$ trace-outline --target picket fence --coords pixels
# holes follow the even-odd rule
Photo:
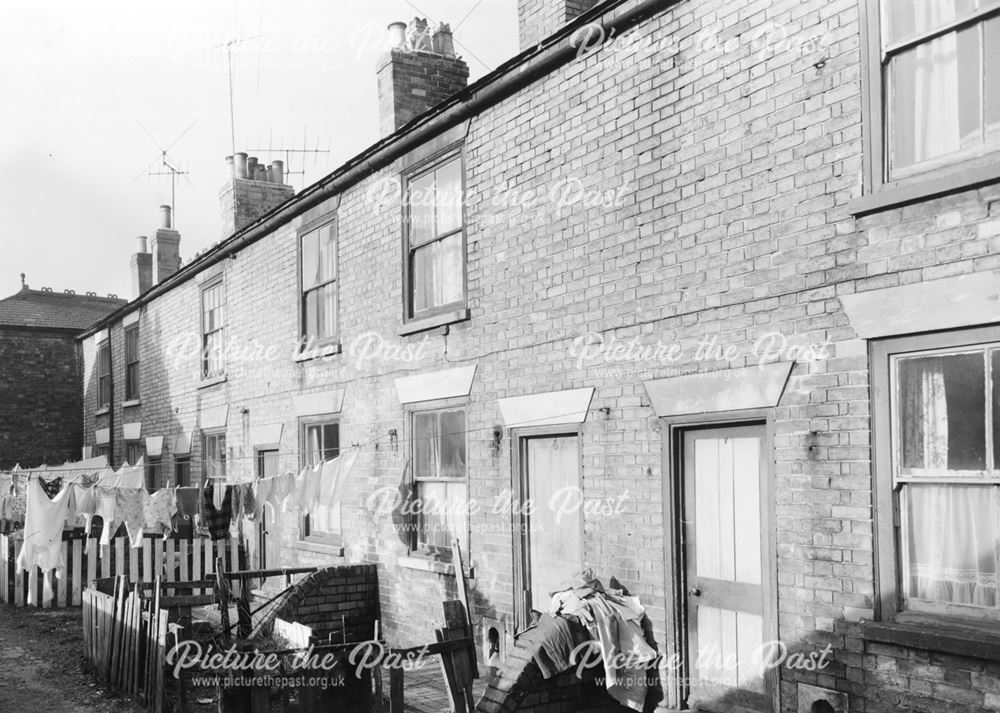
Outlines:
[[[153,582],[158,575],[166,588],[170,582],[208,579],[215,571],[217,558],[222,556],[225,570],[246,569],[245,558],[235,537],[214,541],[200,537],[180,537],[144,536],[141,547],[131,548],[128,536],[114,537],[109,545],[101,546],[95,537],[89,539],[80,531],[66,531],[62,544],[65,567],[58,576],[51,575],[53,595],[49,600],[43,599],[44,581],[41,572],[36,568],[29,572],[18,569],[15,564],[23,542],[10,535],[0,535],[0,601],[18,606],[27,605],[29,590],[35,590],[35,602],[44,608],[82,606],[84,590],[96,580],[123,575],[131,582]]]

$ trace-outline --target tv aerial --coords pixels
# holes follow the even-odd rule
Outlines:
[[[143,176],[170,176],[171,193],[170,204],[174,222],[176,226],[176,180],[178,176],[184,176],[189,186],[194,186],[186,176],[190,173],[180,169],[177,162],[167,153],[198,123],[197,118],[165,148],[161,145],[141,121],[136,120],[139,126],[160,152],[134,180],[137,180]],[[158,162],[162,171],[150,171]]]

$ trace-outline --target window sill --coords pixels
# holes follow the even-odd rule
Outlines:
[[[318,359],[324,359],[341,354],[342,350],[342,345],[338,342],[325,345],[320,345],[308,350],[301,351],[293,357],[293,360],[298,363],[306,362]]]
[[[399,336],[404,336],[417,333],[450,324],[466,321],[470,318],[470,312],[468,308],[464,308],[422,318],[412,319],[404,323],[399,331]]]
[[[957,624],[946,628],[940,624],[934,625],[915,621],[903,623],[894,623],[866,621],[861,623],[864,640],[929,651],[988,660],[1000,660],[1000,636],[993,636],[973,624]]]
[[[398,558],[397,562],[398,566],[403,568],[421,571],[431,572],[444,575],[455,576],[455,568],[453,563],[435,559],[416,553],[411,553],[410,555]],[[466,574],[466,579],[475,579],[475,574],[474,568],[470,567]]]
[[[308,552],[327,555],[334,557],[343,557],[344,553],[343,547],[335,544],[309,540],[297,540],[294,545],[295,549]]]
[[[223,374],[218,376],[207,378],[202,379],[197,388],[201,389],[210,387],[227,381],[227,376]]]
[[[879,189],[848,203],[848,212],[857,217],[904,206],[913,203],[976,188],[1000,181],[1000,165],[988,165],[965,168],[933,178],[914,179]]]
[[[96,410],[94,413],[94,417],[103,416],[109,414],[110,410],[110,406],[106,406]]]
[[[141,405],[141,399],[134,399],[132,400],[127,400],[122,403],[123,408],[136,407]]]

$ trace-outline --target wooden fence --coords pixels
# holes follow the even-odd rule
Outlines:
[[[164,667],[168,648],[176,643],[168,618],[168,611],[159,607],[161,583],[155,580],[152,598],[143,598],[139,590],[130,586],[123,575],[115,579],[114,595],[108,595],[92,587],[82,592],[84,651],[96,677],[124,695],[138,699],[153,713],[159,713],[165,709],[165,678]]]
[[[8,535],[0,535],[0,601],[19,606],[27,604],[29,590],[34,589],[36,603],[44,607],[80,606],[83,602],[83,591],[97,579],[125,575],[130,582],[153,582],[158,576],[169,590],[169,582],[208,579],[215,571],[216,558],[223,557],[225,570],[246,569],[246,563],[235,538],[228,538],[214,542],[206,538],[194,537],[185,538],[175,537],[164,539],[160,536],[144,536],[141,548],[131,548],[128,536],[115,537],[110,545],[100,546],[93,537],[88,551],[88,539],[80,531],[66,531],[62,545],[66,566],[59,577],[51,576],[53,597],[43,601],[43,578],[37,567],[30,572],[17,569],[16,562],[22,543]]]

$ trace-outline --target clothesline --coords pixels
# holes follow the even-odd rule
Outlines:
[[[489,426],[442,433],[431,436],[414,436],[407,440],[414,442],[424,440],[435,440],[445,436],[465,435],[482,432],[493,432],[496,426]],[[526,427],[538,422],[547,422],[560,418],[579,415],[579,409],[569,413],[554,415],[548,415],[535,419],[531,419],[518,423],[517,427]],[[378,447],[385,444],[381,437],[366,442],[356,443],[340,448],[338,455],[342,455],[353,450],[359,450],[371,445]],[[258,460],[259,454],[247,456],[235,456],[222,459],[203,459],[208,462],[217,463],[250,460]],[[61,473],[94,473],[94,468],[75,468],[60,466],[53,466]],[[176,464],[179,456],[170,456],[166,458],[158,458],[151,462],[160,465],[169,462]],[[281,457],[292,457],[304,455],[301,451],[279,452]],[[21,469],[21,472],[35,472],[43,470],[41,467]],[[206,479],[216,479],[227,480],[226,476],[206,476]],[[14,472],[12,471],[0,471],[0,475]],[[181,460],[189,460],[189,458],[180,457]]]

